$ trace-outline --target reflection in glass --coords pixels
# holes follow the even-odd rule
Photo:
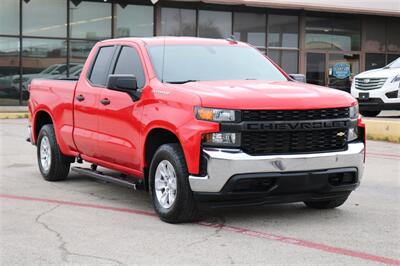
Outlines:
[[[306,77],[307,83],[315,84],[318,85],[325,86],[326,82],[325,80],[326,56],[324,53],[307,53],[307,60]]]
[[[95,41],[74,40],[70,40],[70,64],[69,77],[72,78],[78,78],[80,74],[82,68],[92,48],[96,43]]]
[[[36,0],[27,2],[22,1],[23,13],[23,35],[37,36],[54,37],[66,37],[66,33],[67,13],[66,15],[67,2],[63,0]]]
[[[0,0],[1,1],[0,16],[0,34],[18,35],[19,33],[19,1],[13,0]]]
[[[210,11],[200,10],[199,13],[198,24],[199,22],[199,37],[214,38],[226,38],[231,36],[232,22],[232,12]]]
[[[235,12],[234,15],[234,35],[236,39],[242,41],[247,42],[257,47],[261,48],[265,48],[266,42],[266,14],[249,13]]]
[[[154,32],[153,27],[154,22],[153,13],[153,6],[135,5],[128,5],[124,8],[119,5],[116,5],[116,10],[115,23],[116,27],[115,34],[116,37],[142,37],[153,36]]]
[[[400,51],[400,36],[399,32],[400,26],[400,19],[396,18],[390,18],[387,25],[388,27],[387,29],[389,33],[387,37],[387,51],[390,52],[394,52],[399,53]]]
[[[19,67],[19,38],[10,38],[0,37],[0,105],[19,105],[20,92],[19,87],[20,82]]]
[[[306,17],[306,28],[305,45],[307,49],[339,50],[346,51],[356,51],[360,50],[360,45],[361,27],[359,19],[355,18],[340,18],[310,17]]]
[[[375,53],[367,53],[365,58],[365,70],[368,70],[380,68],[384,67],[386,64],[386,56],[385,54]]]
[[[299,21],[298,16],[278,15],[269,15],[268,20],[268,47],[283,47],[298,48],[298,41]]]
[[[368,17],[368,18],[364,20],[365,36],[365,50],[371,52],[384,52],[385,50],[386,33],[385,28],[386,26],[385,19],[381,18],[374,18]]]
[[[196,36],[196,11],[189,9],[167,8],[162,7],[161,12],[161,35],[166,36]]]
[[[268,56],[283,69],[286,73],[290,74],[294,74],[298,73],[298,51],[288,50],[273,50],[269,49],[268,52]]]
[[[107,3],[89,2],[81,2],[77,5],[73,4],[77,1],[71,1],[70,6],[70,20],[71,38],[96,39],[102,39],[111,38],[111,4]]]
[[[55,78],[66,77],[67,64],[66,63],[66,41],[64,40],[38,39],[26,38],[23,41],[23,48],[22,52],[23,60],[23,74],[22,91],[27,93],[27,87],[33,79],[42,78],[52,79]],[[24,101],[28,98],[24,97]]]

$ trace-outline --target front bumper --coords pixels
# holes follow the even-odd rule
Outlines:
[[[364,144],[360,142],[358,143],[352,143],[348,144],[348,149],[344,151],[322,153],[306,154],[283,155],[253,156],[249,155],[238,149],[222,149],[204,148],[203,153],[207,161],[207,176],[189,176],[189,180],[192,191],[196,193],[220,193],[231,178],[239,175],[248,174],[261,174],[270,175],[274,173],[278,176],[282,174],[297,173],[306,173],[328,171],[335,169],[345,169],[341,172],[345,172],[349,169],[355,169],[356,180],[356,184],[350,187],[350,191],[355,189],[362,176],[364,167]],[[292,178],[296,178],[295,174]]]

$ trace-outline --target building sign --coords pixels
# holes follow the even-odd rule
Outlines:
[[[351,68],[349,63],[345,62],[341,62],[335,64],[332,69],[332,74],[335,78],[340,79],[344,79],[350,77],[351,73]]]

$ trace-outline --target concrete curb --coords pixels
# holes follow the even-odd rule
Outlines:
[[[372,120],[365,119],[363,120],[366,126],[367,138],[367,139],[376,140],[387,141],[391,142],[400,143],[400,119],[399,121],[387,120],[380,120],[376,119]]]
[[[16,113],[0,113],[0,119],[19,119],[28,118],[29,116],[27,112],[18,112]]]

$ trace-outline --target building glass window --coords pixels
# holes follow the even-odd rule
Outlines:
[[[23,49],[22,51],[23,61],[22,92],[27,91],[27,87],[34,78],[45,78],[50,79],[66,77],[67,70],[66,53],[67,49],[66,40],[23,38]],[[27,101],[27,96],[23,98]]]
[[[154,23],[153,6],[135,5],[128,5],[122,8],[120,5],[116,5],[116,16],[114,17],[116,26],[115,33],[115,37],[145,37],[154,35]]]
[[[365,68],[366,72],[368,70],[380,68],[384,67],[386,64],[386,55],[382,53],[366,53],[365,62]]]
[[[392,62],[400,57],[400,54],[388,54],[387,57],[387,64],[391,63]]]
[[[0,106],[11,105],[19,105],[20,93],[19,85],[20,81],[19,54],[19,38],[12,38],[0,37]]]
[[[199,37],[214,38],[226,38],[231,36],[232,26],[232,12],[210,11],[200,10],[199,13],[198,23],[198,27]]]
[[[390,52],[396,52],[396,53],[400,52],[400,36],[399,32],[400,26],[400,19],[390,18],[388,20],[387,29],[388,33],[389,33],[387,37],[387,51]]]
[[[189,9],[167,8],[161,8],[161,35],[166,36],[196,36],[196,11]]]
[[[278,15],[268,15],[268,47],[279,47],[298,48],[299,28],[299,20],[298,16]]]
[[[23,13],[23,25],[22,34],[32,36],[57,37],[66,37],[66,33],[67,13],[66,15],[67,2],[63,0],[34,0],[28,2],[22,1]]]
[[[306,17],[306,24],[305,47],[308,49],[335,50],[348,51],[360,51],[360,45],[361,27],[359,19],[355,18],[345,18],[341,17],[339,18],[315,17]]]
[[[79,78],[79,76],[86,60],[92,48],[96,43],[96,41],[76,40],[71,40],[69,43],[69,54],[70,60],[69,73],[69,77],[74,78]]]
[[[13,0],[1,0],[0,17],[0,34],[17,35],[19,34],[19,1]]]
[[[366,51],[371,52],[385,52],[386,33],[385,29],[386,25],[385,20],[386,19],[380,18],[381,19],[368,17],[364,21],[363,28],[364,26],[365,32],[365,42],[364,47]]]
[[[235,12],[234,15],[234,23],[233,27],[234,35],[236,39],[242,41],[247,42],[261,49],[265,49],[266,41],[266,14],[249,13]]]
[[[276,63],[287,73],[291,74],[295,74],[298,73],[298,51],[290,50],[271,50],[271,48],[268,52],[268,56]]]
[[[85,2],[71,1],[70,6],[70,26],[71,34],[70,34],[72,38],[93,39],[104,39],[111,38],[111,4],[107,3],[93,2]],[[75,6],[74,2],[77,3]]]

